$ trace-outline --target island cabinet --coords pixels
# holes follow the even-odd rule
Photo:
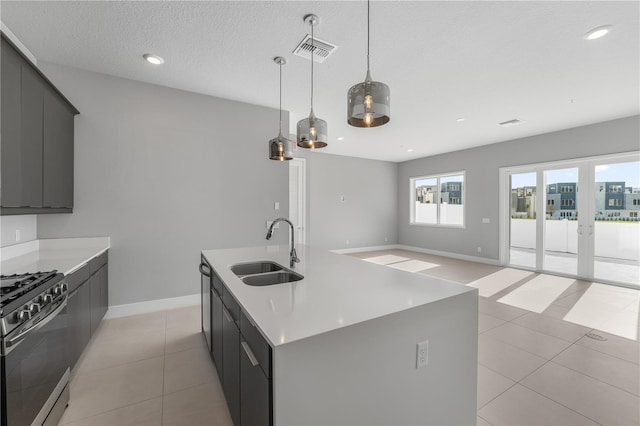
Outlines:
[[[250,426],[275,425],[285,426],[322,425],[396,425],[400,424],[443,425],[475,424],[477,399],[478,301],[477,289],[440,279],[368,263],[358,259],[302,245],[296,248],[301,261],[294,270],[305,278],[294,282],[257,286],[247,284],[230,269],[230,265],[275,263],[284,270],[289,263],[289,246],[272,246],[209,250],[201,252],[211,268],[211,274],[220,289],[222,328],[222,359],[213,357],[234,425]],[[428,350],[426,365],[418,364],[421,356],[417,348],[426,346]],[[274,272],[257,269],[255,273],[267,275]]]
[[[91,338],[94,334],[108,307],[108,254],[105,252],[81,266],[73,272],[65,276],[69,291],[68,306],[69,348],[70,366],[73,368]]]
[[[0,181],[2,185],[0,196],[0,215],[54,213],[71,212],[73,207],[74,131],[74,117],[78,112],[44,75],[2,34],[0,63],[1,73],[0,112],[2,119],[0,130],[2,142],[0,156]]]

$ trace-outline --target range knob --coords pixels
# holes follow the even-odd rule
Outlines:
[[[31,318],[31,314],[30,310],[26,309],[23,309],[16,313],[16,320],[21,323],[26,321],[30,319]]]
[[[68,290],[68,284],[65,282],[64,282],[60,284],[60,286],[62,293],[66,293]]]
[[[58,285],[54,287],[52,291],[54,296],[58,296],[62,294],[62,288]]]
[[[32,304],[31,304],[29,309],[31,313],[31,315],[34,315],[41,311],[41,305],[38,303],[34,303]]]
[[[53,295],[48,293],[43,296],[43,303],[46,304],[51,303],[53,300]]]

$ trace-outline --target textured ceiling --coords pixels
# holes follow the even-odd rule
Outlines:
[[[373,1],[371,5],[371,67],[373,79],[387,83],[391,89],[391,122],[382,128],[356,129],[346,125],[346,94],[349,87],[364,79],[366,68],[366,1],[293,1],[105,2],[1,1],[0,19],[40,60],[196,92],[273,107],[278,107],[278,68],[271,59],[279,54],[289,59],[283,70],[283,108],[290,111],[292,126],[309,113],[309,61],[290,54],[310,28],[301,19],[308,13],[316,13],[322,20],[314,35],[339,46],[328,60],[316,66],[314,113],[329,123],[329,147],[324,151],[337,154],[393,161],[399,161],[639,114],[640,36],[640,2],[584,1],[413,1]],[[589,29],[606,24],[614,25],[611,34],[590,43],[582,38]],[[141,54],[149,52],[162,56],[166,64],[157,68],[142,61]],[[496,124],[516,117],[525,123],[504,129]]]

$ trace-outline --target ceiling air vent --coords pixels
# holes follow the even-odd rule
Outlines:
[[[328,42],[315,38],[313,39],[313,60],[318,63],[322,63],[339,47]],[[293,54],[310,60],[312,48],[312,41],[311,37],[308,33],[294,50]]]
[[[523,123],[523,121],[519,119],[514,119],[506,121],[497,124],[500,126],[505,127],[509,127],[517,125]]]

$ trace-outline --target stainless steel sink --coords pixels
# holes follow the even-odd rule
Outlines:
[[[280,270],[282,271],[271,272],[252,275],[241,277],[241,279],[245,284],[255,286],[265,286],[286,283],[302,280],[304,277],[301,275],[292,271],[286,270]]]
[[[259,262],[242,263],[233,265],[229,268],[233,273],[240,277],[248,275],[258,274],[271,272],[284,270],[284,267],[274,262],[268,261],[261,261]]]

